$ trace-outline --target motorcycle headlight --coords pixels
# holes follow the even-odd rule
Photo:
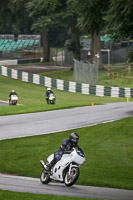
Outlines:
[[[85,155],[81,152],[77,152],[81,157],[85,157]]]

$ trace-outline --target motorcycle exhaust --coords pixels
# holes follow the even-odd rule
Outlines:
[[[43,160],[40,160],[40,163],[45,170],[46,168],[46,166]]]

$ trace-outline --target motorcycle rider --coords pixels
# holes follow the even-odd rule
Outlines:
[[[14,91],[16,90],[12,90],[9,95],[9,104],[10,102],[12,94],[13,95],[14,95],[18,96],[16,92]]]
[[[73,132],[72,132],[69,137],[69,138],[64,140],[59,148],[54,154],[54,159],[50,162],[52,163],[47,164],[46,170],[49,171],[50,171],[53,166],[60,160],[61,160],[62,155],[66,152],[64,151],[71,151],[73,147],[78,148],[76,149],[80,149],[78,145],[79,137],[79,135],[77,133]]]
[[[53,94],[54,96],[53,90],[52,92],[51,88],[47,88],[46,95],[45,93],[47,104],[49,99],[50,94]]]

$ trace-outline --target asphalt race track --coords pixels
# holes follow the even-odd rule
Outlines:
[[[4,101],[0,100],[0,106],[9,106],[9,102],[8,101]],[[19,105],[23,105],[21,104],[17,104],[17,106]]]
[[[61,110],[52,111],[37,113],[7,116],[0,116],[0,140],[4,139],[37,135],[52,133],[60,131],[73,129],[81,127],[88,126],[100,123],[105,123],[116,120],[128,117],[133,115],[133,102],[123,102],[121,103],[111,103],[104,105],[92,106]],[[48,185],[43,185],[38,179],[25,177],[13,176],[0,174],[0,189],[13,191],[34,193],[43,194],[50,194],[62,196],[66,196],[103,199],[112,199],[129,200],[133,200],[133,191],[129,190],[124,190],[108,188],[93,187],[85,186],[81,186],[75,185],[71,187],[65,187],[64,184],[52,183]]]
[[[8,68],[14,69],[25,72],[34,73],[39,73],[53,71],[66,69],[70,69],[70,67],[63,66],[49,65],[41,65],[43,64],[35,66],[31,65],[33,66],[27,65],[28,66],[24,65],[24,66],[22,65],[8,66]]]
[[[0,106],[9,106],[9,103],[5,101],[0,100]]]
[[[40,194],[48,194],[62,196],[80,197],[87,198],[107,199],[133,200],[133,191],[128,190],[124,190],[108,188],[98,187],[73,185],[72,187],[67,187],[63,184],[55,183],[51,183],[47,185],[43,185],[40,181],[39,179],[35,178],[24,177],[5,175],[0,174],[0,188],[3,190],[7,190],[20,192],[24,192]]]
[[[123,102],[121,103],[112,103],[104,105],[93,106],[83,107],[79,107],[71,109],[60,110],[44,112],[17,115],[5,116],[0,116],[0,140],[4,139],[20,137],[24,137],[28,136],[45,134],[57,132],[65,130],[69,130],[73,129],[92,125],[100,123],[105,123],[109,121],[113,121],[119,119],[131,116],[133,116],[133,102]]]

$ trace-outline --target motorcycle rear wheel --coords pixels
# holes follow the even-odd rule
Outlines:
[[[51,182],[51,180],[48,173],[44,170],[43,170],[40,177],[40,182],[41,180],[42,184],[47,184]]]
[[[79,176],[79,168],[75,167],[72,167],[70,174],[69,176],[69,170],[67,171],[64,179],[64,182],[66,186],[72,186],[77,180]]]

